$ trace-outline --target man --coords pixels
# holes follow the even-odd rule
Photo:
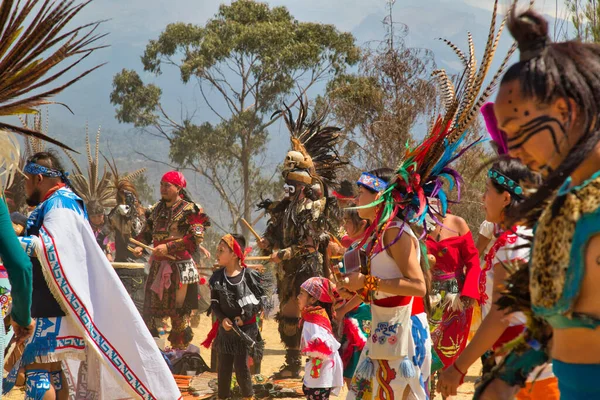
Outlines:
[[[26,368],[27,399],[66,399],[73,395],[79,398],[110,399],[125,398],[164,399],[177,399],[181,396],[163,358],[115,272],[99,247],[87,219],[87,213],[82,201],[68,186],[68,180],[60,161],[54,153],[44,152],[34,154],[25,165],[25,190],[28,204],[36,207],[28,219],[26,235],[22,242],[33,263],[33,295],[31,313],[36,322],[33,337],[26,344],[22,358],[15,366],[5,381],[4,392],[10,390],[19,369]]]
[[[285,196],[283,200],[275,202],[268,200],[262,202],[258,208],[264,208],[269,215],[269,221],[263,238],[258,244],[260,248],[271,254],[271,261],[277,264],[277,285],[280,307],[277,317],[281,339],[286,348],[285,363],[274,378],[298,378],[301,368],[300,344],[301,332],[299,328],[300,314],[296,299],[300,291],[300,285],[309,278],[329,273],[327,263],[323,261],[329,241],[328,201],[326,184],[332,185],[336,177],[336,169],[344,164],[335,151],[335,147],[339,140],[339,129],[334,127],[321,127],[325,115],[317,116],[310,124],[306,124],[302,116],[296,121],[292,121],[289,113],[282,113],[291,134],[292,150],[287,153],[282,173],[285,180],[284,190]],[[305,102],[300,101],[300,115],[306,117],[309,113]]]
[[[170,171],[163,176],[160,183],[161,200],[148,210],[146,224],[137,239],[146,244],[152,244],[154,248],[150,262],[150,268],[144,301],[143,314],[144,319],[153,336],[158,337],[157,320],[168,316],[171,320],[171,332],[168,338],[173,348],[186,349],[194,336],[189,324],[191,310],[198,309],[198,289],[199,275],[192,257],[204,237],[205,226],[209,225],[208,218],[187,195],[185,177],[180,172]],[[143,247],[136,247],[134,253],[138,256],[142,255]]]

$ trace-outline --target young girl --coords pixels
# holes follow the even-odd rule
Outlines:
[[[421,252],[417,238],[407,223],[397,217],[392,217],[379,228],[375,221],[379,208],[373,204],[387,189],[394,175],[394,170],[382,168],[363,173],[357,182],[359,193],[357,199],[358,211],[361,218],[369,220],[373,228],[366,253],[368,270],[346,274],[347,281],[343,284],[346,289],[353,291],[363,290],[370,294],[367,299],[371,307],[371,329],[369,341],[361,354],[356,371],[349,388],[348,399],[370,399],[391,398],[394,394],[400,398],[428,399],[427,387],[431,366],[431,343],[423,301],[427,291],[424,274],[420,264]]]
[[[347,384],[349,385],[357,366],[360,355],[366,343],[367,338],[370,331],[370,324],[371,314],[369,304],[363,303],[361,297],[342,288],[339,290],[341,297],[347,301],[340,307],[336,311],[336,320],[341,323],[342,336],[341,341],[341,349],[340,353],[344,367],[343,375]],[[345,254],[355,251],[359,243],[363,237],[369,224],[368,220],[362,219],[356,210],[346,210],[344,216],[343,222],[347,237],[352,241]],[[341,273],[347,273],[345,263],[340,270]],[[348,263],[352,260],[358,257],[349,257]]]
[[[244,260],[246,252],[245,248],[246,242],[243,236],[235,234],[227,234],[221,240],[217,248],[217,261],[219,265],[224,267],[214,272],[210,280],[211,294],[211,309],[218,321],[218,332],[213,346],[218,352],[218,399],[225,399],[231,396],[230,390],[233,368],[235,368],[236,376],[243,397],[250,399],[253,395],[252,381],[248,363],[248,358],[262,352],[262,339],[257,325],[256,318],[264,303],[264,290],[262,286],[260,274],[256,271],[246,267]]]
[[[506,226],[506,215],[514,207],[524,200],[524,184],[535,187],[540,182],[537,176],[516,160],[504,160],[495,163],[489,171],[485,194],[483,198],[487,221],[497,224],[505,230],[495,241],[486,255],[481,286],[486,289],[482,309],[484,319],[472,340],[452,365],[439,375],[438,389],[444,397],[456,394],[456,389],[460,386],[469,367],[489,349],[497,350],[520,335],[525,328],[526,318],[521,312],[507,315],[494,304],[504,289],[504,283],[507,277],[506,266],[518,262],[528,262],[529,252],[527,237],[531,236],[532,231],[521,226]],[[529,377],[532,382],[535,378],[535,383],[517,394],[518,400],[533,399],[558,400],[559,396],[556,379],[552,375],[551,366],[546,365],[533,372]],[[491,271],[494,280],[489,281]]]
[[[341,358],[338,352],[340,345],[333,335],[332,322],[333,304],[339,296],[332,284],[328,279],[320,277],[313,277],[305,281],[301,286],[301,290],[298,296],[298,305],[302,315],[302,326],[301,345],[302,353],[309,357],[305,370],[303,390],[308,400],[316,400],[329,399],[330,394],[337,396],[343,384],[343,375]]]

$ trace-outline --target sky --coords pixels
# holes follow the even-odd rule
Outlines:
[[[77,17],[74,23],[83,23],[96,20],[108,20],[101,26],[101,31],[110,33],[102,42],[112,47],[97,52],[80,67],[109,62],[102,69],[86,78],[56,98],[59,102],[64,100],[74,111],[76,115],[71,115],[55,107],[50,110],[51,126],[71,132],[83,132],[83,126],[89,122],[91,128],[102,125],[106,133],[103,137],[128,154],[139,149],[141,144],[154,147],[154,142],[140,140],[140,136],[132,136],[133,126],[120,124],[114,119],[115,110],[108,100],[112,87],[112,77],[124,68],[137,70],[145,82],[156,82],[162,87],[167,110],[178,115],[182,105],[193,110],[199,101],[197,88],[182,85],[176,70],[166,74],[159,78],[143,72],[139,58],[149,40],[157,38],[166,25],[177,21],[202,25],[217,13],[219,5],[231,1],[213,0],[94,0]],[[473,30],[477,49],[481,49],[489,24],[493,0],[395,0],[394,19],[407,24],[411,32],[406,39],[408,45],[433,49],[439,66],[450,67],[456,62],[452,53],[436,38],[443,37],[451,39],[464,49],[467,30]],[[294,17],[300,21],[318,22],[335,25],[341,31],[354,32],[359,45],[369,40],[380,39],[383,33],[381,22],[386,10],[387,0],[270,0],[270,6],[286,6]],[[535,5],[537,9],[550,16],[556,15],[556,0],[538,0]],[[68,139],[68,144],[83,145],[82,135]],[[205,120],[211,118],[205,107],[201,105],[199,116]],[[502,14],[506,11],[512,0],[500,0]],[[284,132],[278,132],[275,136],[281,139],[273,145],[287,146],[287,142],[282,143]],[[280,159],[280,149],[270,148],[275,155],[274,166]],[[559,0],[558,15],[564,15],[564,0]],[[505,34],[503,48],[510,46],[510,36]],[[129,141],[118,140],[119,135],[126,135]],[[167,157],[168,148],[162,148],[163,157]],[[521,0],[525,6],[528,0]]]

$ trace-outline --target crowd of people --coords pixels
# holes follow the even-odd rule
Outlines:
[[[496,31],[492,28],[480,70],[469,60],[462,81],[455,87],[448,79],[444,111],[421,142],[406,151],[396,169],[382,167],[360,173],[355,182],[339,181],[339,172],[347,163],[336,149],[342,137],[339,128],[323,126],[327,114],[309,116],[307,103],[301,98],[296,120],[288,107],[281,115],[291,134],[291,145],[281,169],[285,187],[281,200],[263,200],[259,206],[269,218],[264,234],[256,237],[257,246],[273,268],[275,279],[245,264],[251,250],[244,235],[226,233],[215,250],[217,267],[208,281],[213,328],[203,344],[215,350],[219,400],[231,398],[233,372],[242,398],[253,398],[252,372],[259,369],[264,347],[260,324],[272,285],[280,304],[276,318],[286,360],[273,379],[301,379],[307,399],[327,399],[347,386],[349,399],[426,399],[456,395],[470,367],[481,358],[483,367],[475,399],[587,399],[600,397],[594,378],[600,370],[600,298],[595,284],[600,278],[600,181],[598,169],[600,162],[600,47],[577,42],[551,43],[546,19],[530,9],[519,13],[513,8],[505,21],[520,51],[520,60],[495,76],[487,89],[482,87],[495,51]],[[198,308],[202,277],[198,254],[211,255],[201,246],[210,219],[186,191],[186,178],[178,171],[167,172],[160,181],[160,201],[145,209],[141,205],[134,185],[126,179],[115,182],[115,200],[110,209],[91,198],[84,204],[57,154],[46,150],[29,156],[23,168],[27,215],[9,211],[5,202],[0,200],[0,254],[12,287],[10,317],[17,353],[2,384],[4,394],[23,379],[26,399],[117,398],[176,399],[182,397],[157,342],[166,319],[170,319],[169,347],[184,352],[192,343],[191,313]],[[476,242],[466,221],[452,212],[455,190],[465,183],[452,165],[466,151],[482,142],[466,143],[465,134],[480,111],[498,156],[487,165],[486,186],[482,198],[485,217]],[[485,102],[495,84],[500,83],[495,103]],[[126,267],[146,263],[147,272]]]

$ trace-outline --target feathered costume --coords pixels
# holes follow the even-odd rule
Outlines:
[[[500,68],[485,89],[483,85],[493,59],[505,21],[500,26],[496,33],[497,0],[496,0],[487,42],[481,63],[477,68],[472,36],[468,34],[469,52],[468,57],[454,45],[447,41],[458,56],[465,68],[455,85],[443,70],[434,71],[434,75],[439,79],[445,113],[437,118],[423,141],[413,149],[408,149],[396,171],[396,177],[382,190],[374,190],[380,194],[375,202],[365,207],[377,206],[376,215],[363,240],[367,245],[367,264],[363,270],[366,275],[371,275],[371,262],[380,254],[386,255],[382,241],[385,230],[390,226],[399,227],[399,236],[404,232],[411,233],[408,224],[418,225],[426,230],[428,217],[439,223],[429,204],[429,199],[435,198],[441,206],[441,212],[445,215],[449,201],[448,192],[456,187],[460,199],[461,176],[449,165],[478,141],[468,145],[462,145],[468,130],[482,105],[494,89],[502,72],[515,49],[514,45],[503,61]],[[350,388],[349,399],[394,398],[392,393],[402,394],[408,385],[416,398],[428,398],[426,381],[429,375],[423,348],[423,335],[429,336],[428,332],[423,332],[421,328],[427,325],[418,319],[414,307],[411,319],[413,347],[409,346],[406,354],[394,354],[393,360],[372,359],[371,343],[378,342],[381,331],[372,325],[371,333]],[[364,296],[374,306],[379,300],[379,292],[365,291]],[[426,262],[424,243],[421,243],[422,261]],[[401,298],[393,303],[404,304],[403,296],[394,296]],[[447,191],[443,186],[445,181],[449,183]],[[414,299],[412,304],[418,304],[419,299]]]
[[[319,276],[328,271],[328,261],[326,257],[326,250],[329,240],[329,226],[328,217],[330,201],[328,197],[328,188],[335,183],[337,169],[345,164],[335,149],[341,139],[338,127],[322,127],[326,114],[315,116],[312,121],[308,121],[308,107],[305,101],[299,99],[299,117],[294,121],[290,108],[275,114],[282,114],[291,135],[292,150],[288,152],[283,168],[286,196],[283,200],[275,202],[268,200],[262,202],[258,207],[265,209],[269,216],[269,220],[264,236],[268,244],[268,253],[276,252],[281,262],[278,267],[277,278],[277,287],[281,310],[288,310],[278,314],[279,330],[282,341],[286,348],[286,370],[296,377],[300,370],[300,331],[298,327],[300,313],[295,304],[301,284],[310,277]]]
[[[37,315],[33,336],[26,343],[23,355],[3,382],[4,394],[14,385],[19,368],[34,362],[59,362],[68,381],[61,381],[56,375],[44,370],[28,371],[26,398],[41,398],[52,384],[57,389],[66,387],[70,398],[115,398],[178,399],[181,395],[152,338],[144,327],[143,322],[122,288],[112,268],[98,247],[85,216],[85,210],[80,199],[62,185],[52,192],[34,211],[27,224],[27,233],[38,233],[24,239],[23,244],[33,261],[34,286],[41,281],[41,285],[33,291],[39,296],[41,287],[52,293],[42,302],[32,302],[32,315],[51,300],[59,305],[61,316],[49,317]],[[20,2],[4,0],[0,5],[0,115],[10,115],[36,113],[36,107],[52,103],[49,99],[95,69],[90,69],[64,84],[51,88],[46,87],[64,75],[97,48],[95,44],[103,35],[95,34],[98,23],[63,29],[88,3],[77,4],[73,1],[28,0]],[[9,134],[0,136],[1,162],[9,180],[18,165],[19,156],[16,143]],[[0,122],[0,129],[40,138],[64,148],[68,147],[36,131]],[[24,170],[58,177],[58,172],[29,163]],[[54,68],[73,56],[77,60],[65,67]],[[17,247],[13,247],[10,253],[21,254]],[[13,283],[13,296],[17,302],[16,289]],[[66,180],[64,172],[60,172],[61,179]]]
[[[169,339],[173,348],[186,349],[193,338],[193,331],[189,325],[190,311],[198,308],[198,284],[200,278],[192,255],[204,239],[205,228],[211,225],[208,216],[202,212],[195,203],[181,198],[170,206],[162,199],[147,211],[146,223],[136,240],[155,247],[164,244],[167,248],[167,254],[162,256],[152,255],[149,263],[150,268],[145,289],[143,312],[144,320],[155,337],[158,336],[155,318],[170,317],[172,328]],[[182,189],[186,187],[185,177],[178,171],[169,171],[163,177],[161,182],[167,182]],[[176,298],[178,290],[185,285],[186,294],[182,305],[178,305]]]

